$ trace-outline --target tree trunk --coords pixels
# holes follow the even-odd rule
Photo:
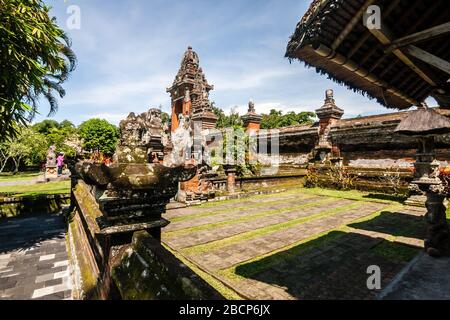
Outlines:
[[[21,158],[17,159],[13,158],[14,163],[15,165],[14,174],[17,173],[18,173],[20,164]]]
[[[5,161],[0,161],[0,173],[3,172],[4,169],[10,157],[7,157],[4,153],[0,151],[1,156],[4,160]]]

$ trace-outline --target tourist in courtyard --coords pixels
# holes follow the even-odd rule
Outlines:
[[[58,170],[57,172],[59,178],[62,174],[62,172],[64,164],[64,153],[59,153],[57,159],[57,163]]]

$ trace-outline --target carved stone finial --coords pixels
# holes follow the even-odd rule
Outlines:
[[[332,89],[329,89],[325,91],[325,102],[323,106],[317,110],[316,109],[316,113],[318,117],[322,122],[322,120],[333,119],[341,119],[342,115],[344,114],[344,110],[336,106],[334,98],[334,93]]]
[[[248,113],[256,113],[255,108],[255,104],[253,100],[251,98],[248,104]]]
[[[335,103],[334,96],[334,91],[332,89],[328,89],[327,91],[326,89],[325,96],[325,103],[330,103],[334,104]]]

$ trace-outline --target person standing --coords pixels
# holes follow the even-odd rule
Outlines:
[[[59,153],[57,159],[58,176],[59,178],[62,174],[62,172],[64,164],[64,155],[63,153]]]

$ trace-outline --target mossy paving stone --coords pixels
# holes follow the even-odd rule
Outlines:
[[[237,207],[251,206],[256,205],[263,205],[270,202],[284,200],[288,201],[294,199],[306,199],[310,195],[289,191],[291,192],[285,193],[281,193],[266,195],[259,195],[254,197],[241,199],[237,199],[221,202],[223,201],[213,202],[207,203],[203,205],[173,209],[167,210],[165,214],[165,218],[169,219],[174,219],[182,217],[187,217],[194,214],[207,213],[213,212],[217,210],[233,209]]]
[[[345,200],[337,200],[330,198],[326,199],[334,202],[314,206],[316,201],[323,201],[323,199],[308,199],[302,202],[306,207],[299,209],[293,209],[280,212],[277,212],[250,220],[234,223],[229,219],[232,223],[204,230],[193,231],[179,236],[165,238],[163,233],[163,241],[173,248],[180,249],[207,243],[227,238],[243,233],[281,223],[291,220],[310,216],[326,209],[335,208],[352,202],[351,201]],[[278,210],[286,207],[282,206],[275,209]],[[271,207],[266,208],[269,212]],[[288,208],[293,206],[290,204]]]
[[[171,232],[193,227],[203,225],[239,218],[254,213],[258,213],[262,211],[273,210],[279,210],[284,208],[289,209],[290,207],[302,205],[306,201],[320,201],[327,198],[316,196],[307,196],[303,198],[295,198],[287,200],[279,200],[275,203],[269,204],[260,203],[257,205],[247,208],[241,207],[227,210],[222,213],[197,217],[191,219],[179,221],[173,221],[163,230],[166,232]]]
[[[220,269],[224,269],[281,248],[308,238],[325,231],[330,230],[380,210],[387,205],[376,203],[361,203],[362,207],[360,207],[335,214],[296,225],[292,227],[284,229],[226,246],[201,254],[192,254],[188,256],[197,263],[207,269],[213,272]]]
[[[386,286],[404,266],[409,261],[418,253],[421,249],[387,241],[377,238],[375,233],[368,236],[355,233],[347,233],[340,231],[334,231],[314,240],[303,243],[291,248],[252,262],[244,263],[233,268],[232,272],[240,276],[237,281],[235,277],[227,280],[239,293],[254,299],[280,299],[280,285],[283,289],[283,299],[373,299],[378,291],[367,290],[365,283],[367,279],[366,270],[369,265],[377,265],[381,267],[382,273],[382,289]],[[403,207],[399,212],[413,216],[417,216],[418,212],[407,207]],[[324,266],[333,266],[333,264],[338,267],[324,273]],[[328,284],[323,284],[320,279],[328,279]],[[323,270],[320,274],[315,273],[316,270]],[[376,217],[367,221],[377,220]],[[352,271],[354,267],[360,270]],[[355,272],[359,277],[355,278]]]
[[[237,269],[236,273],[244,278],[230,280],[234,287],[241,293],[253,299],[280,299],[280,287],[284,293],[283,299],[374,299],[380,290],[368,290],[367,285],[368,276],[367,271],[368,266],[375,265],[379,266],[381,270],[381,288],[385,288],[393,278],[409,261],[413,256],[397,259],[381,254],[377,248],[388,242],[382,239],[367,237],[350,233],[341,236],[327,244],[313,248],[269,267],[265,270],[252,274],[242,273]],[[399,250],[405,250],[401,244],[388,243],[388,246],[395,247]],[[320,255],[314,254],[318,251],[322,252]],[[247,269],[252,269],[247,264]]]

